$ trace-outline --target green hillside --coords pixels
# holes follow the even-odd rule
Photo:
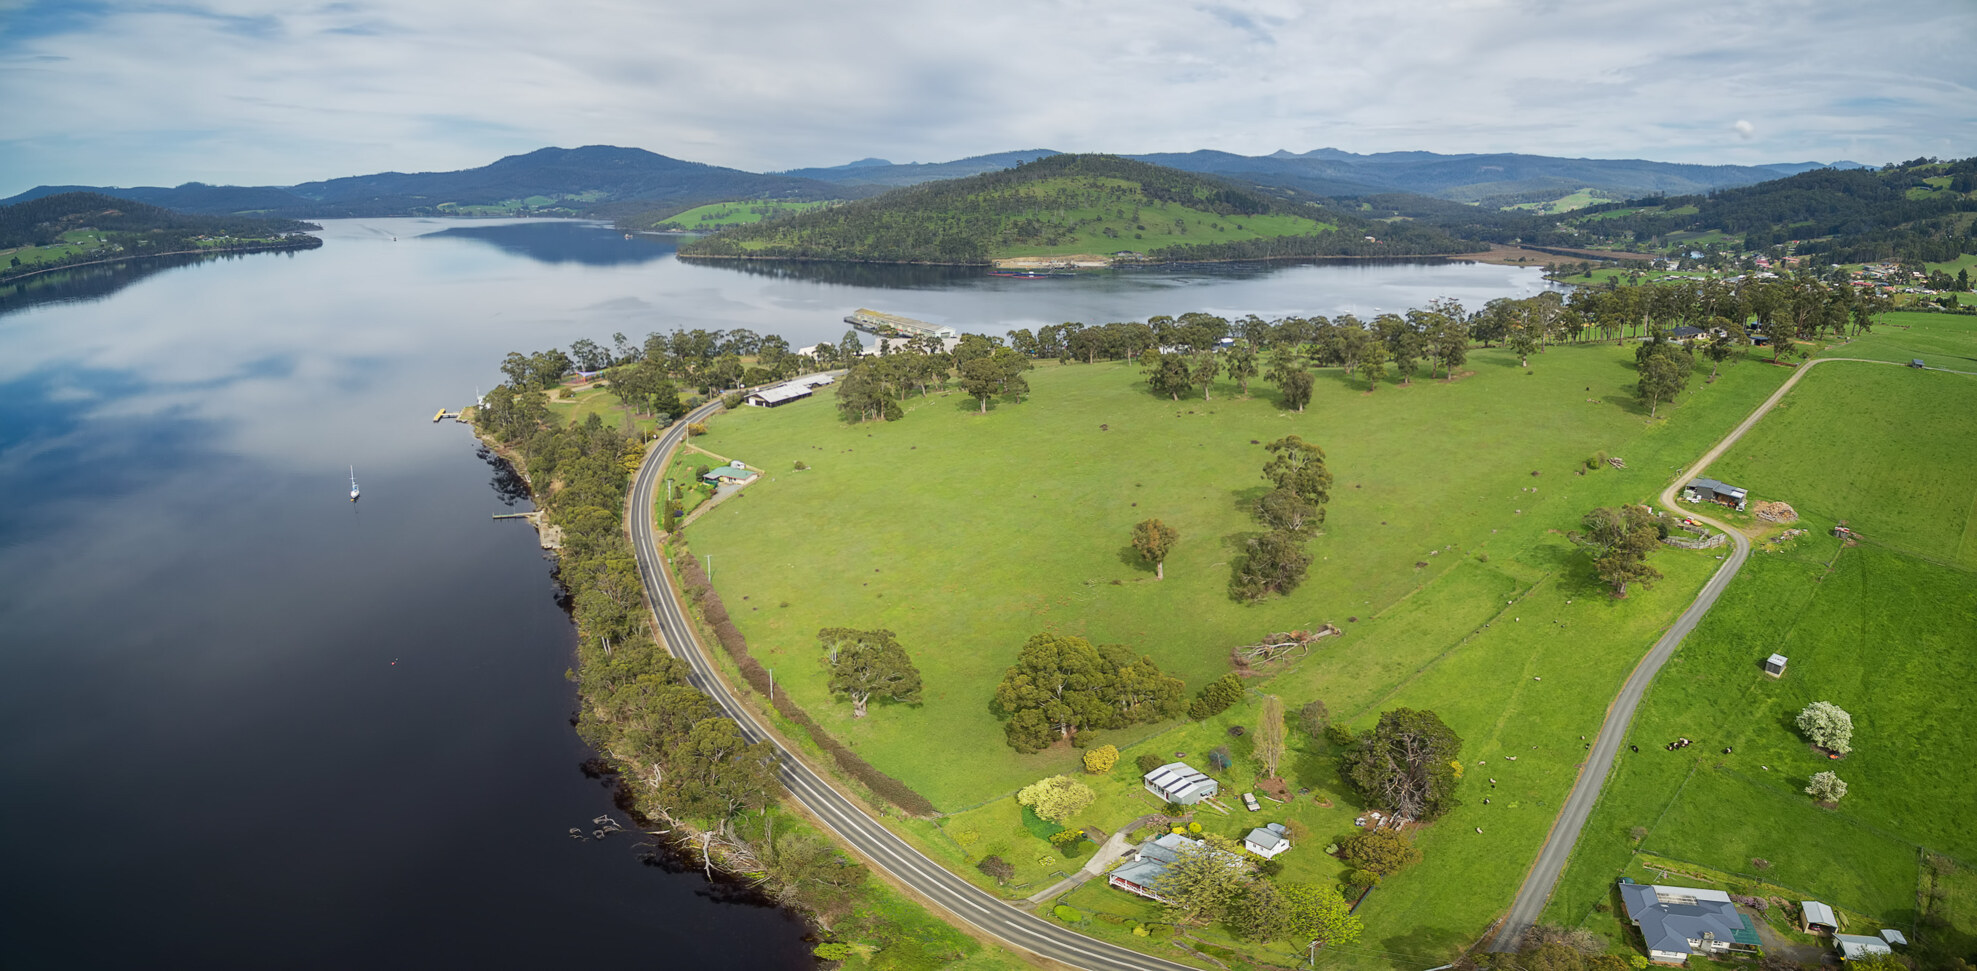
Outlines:
[[[681,248],[683,255],[963,263],[1027,256],[1133,253],[1155,261],[1337,255],[1416,255],[1464,251],[1464,244],[1440,232],[1410,226],[1397,231],[1203,176],[1108,156],[1058,155],[1003,171],[915,186],[786,219],[735,228]]]

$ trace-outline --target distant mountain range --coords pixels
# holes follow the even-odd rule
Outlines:
[[[195,183],[172,187],[42,186],[1,201],[5,205],[63,192],[89,191],[186,212],[310,218],[401,215],[577,215],[615,217],[636,212],[670,214],[707,202],[747,199],[817,200],[865,197],[892,188],[997,171],[1060,154],[1046,149],[1005,152],[940,163],[895,164],[873,157],[838,166],[762,174],[680,160],[639,149],[589,145],[578,149],[545,148],[473,169],[432,173],[381,173],[285,186],[217,186]],[[1634,160],[1571,159],[1519,154],[1445,155],[1428,152],[1396,152],[1362,155],[1327,148],[1298,154],[1281,151],[1264,157],[1212,151],[1134,155],[1125,158],[1257,185],[1289,189],[1321,197],[1356,197],[1404,191],[1463,202],[1501,204],[1561,196],[1585,188],[1615,197],[1692,194],[1757,183],[1822,167],[1863,168],[1853,162],[1705,166]]]

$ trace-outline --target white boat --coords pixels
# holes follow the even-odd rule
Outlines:
[[[351,503],[357,502],[360,496],[360,491],[354,477],[354,465],[350,470],[350,478],[351,486],[349,495]]]

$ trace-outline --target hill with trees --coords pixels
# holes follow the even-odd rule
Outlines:
[[[1466,244],[1440,231],[1412,226],[1395,228],[1205,176],[1106,155],[1056,155],[1006,170],[914,186],[781,220],[740,227],[682,246],[682,255],[904,262],[977,263],[1013,256],[1128,253],[1153,261],[1240,259],[1325,256],[1424,255],[1462,252]]]
[[[189,252],[218,252],[263,249],[313,248],[321,242],[303,231],[320,227],[292,220],[177,213],[163,208],[88,192],[52,194],[0,208],[0,279],[116,256],[137,257]]]

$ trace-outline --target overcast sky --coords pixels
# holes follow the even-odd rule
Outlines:
[[[1864,163],[1977,154],[1977,1],[1384,0],[1196,3],[1185,0],[1006,0],[990,3],[873,0],[0,0],[0,197],[40,184],[284,184],[360,173],[462,169],[548,145],[615,144],[759,172],[867,158],[928,162],[1021,148],[1134,153],[1209,148],[1251,155],[1332,147],[1353,151],[1513,152],[1709,163],[1857,160]]]

